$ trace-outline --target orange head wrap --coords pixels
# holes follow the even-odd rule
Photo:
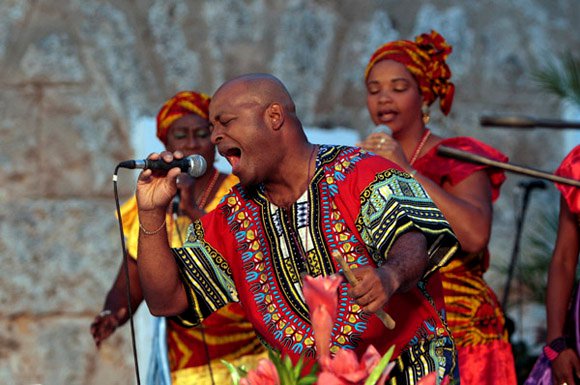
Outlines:
[[[432,30],[430,34],[422,34],[416,37],[415,42],[404,40],[400,40],[387,43],[377,49],[372,55],[365,71],[365,82],[371,70],[376,63],[382,60],[394,60],[404,65],[417,81],[425,102],[430,105],[439,97],[441,111],[447,116],[451,108],[455,88],[454,84],[450,82],[451,72],[445,61],[453,49],[438,32]]]
[[[190,91],[183,91],[178,93],[164,103],[157,116],[157,137],[165,144],[167,144],[167,133],[171,124],[178,119],[186,115],[193,114],[197,115],[204,119],[208,119],[209,115],[209,110],[210,96],[201,93]]]

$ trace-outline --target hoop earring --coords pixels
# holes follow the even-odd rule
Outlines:
[[[421,109],[422,115],[422,120],[425,126],[426,125],[430,122],[430,112],[429,107],[427,104],[423,104]]]

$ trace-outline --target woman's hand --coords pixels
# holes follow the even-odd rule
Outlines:
[[[376,154],[392,161],[406,170],[410,170],[412,167],[406,157],[400,145],[397,141],[387,134],[382,132],[375,132],[366,137],[363,141],[356,145],[368,151],[374,152]]]
[[[90,327],[91,333],[97,347],[100,347],[101,342],[110,336],[116,329],[125,319],[127,314],[127,308],[122,308],[115,314],[109,310],[105,310],[98,314],[93,321]]]
[[[552,363],[552,367],[554,383],[556,385],[566,384],[571,385],[575,384],[576,379],[580,379],[580,360],[576,353],[571,349],[566,349],[560,353],[556,359]]]
[[[186,212],[194,208],[194,187],[196,180],[187,173],[180,173],[176,180],[176,185],[179,192],[179,210],[182,212]]]
[[[187,216],[192,220],[196,220],[202,217],[205,213],[204,209],[196,205],[194,194],[194,186],[197,180],[186,173],[181,173],[178,177],[176,182],[179,193],[180,198],[179,203],[179,212]]]

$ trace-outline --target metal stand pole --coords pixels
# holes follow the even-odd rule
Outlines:
[[[507,304],[514,272],[519,252],[524,221],[528,205],[531,192],[534,188],[546,188],[544,183],[537,183],[542,181],[534,181],[534,183],[528,183],[524,184],[524,193],[523,195],[521,209],[517,219],[516,228],[516,235],[509,266],[506,282],[504,288],[503,297],[501,303],[502,308],[505,309]]]

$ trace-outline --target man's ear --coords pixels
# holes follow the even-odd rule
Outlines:
[[[279,130],[283,125],[285,117],[283,107],[278,103],[273,103],[268,106],[265,112],[265,119],[269,124],[271,128],[275,130]]]

